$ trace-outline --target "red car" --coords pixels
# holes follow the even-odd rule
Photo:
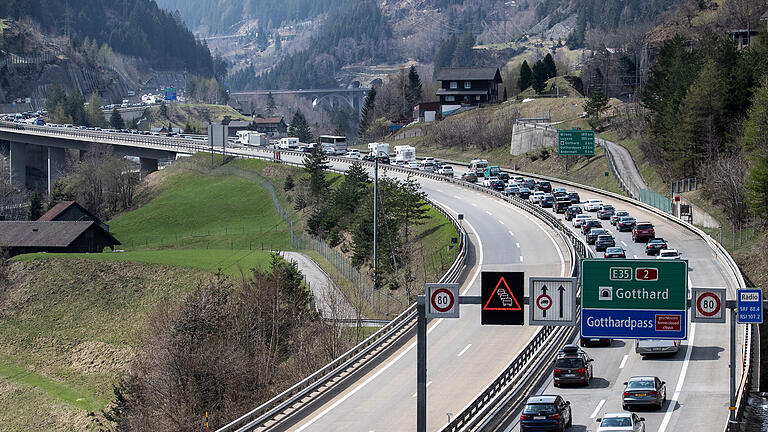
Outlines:
[[[634,227],[632,231],[632,238],[634,242],[638,242],[647,240],[655,237],[655,232],[654,227],[651,223],[647,222],[637,222]]]

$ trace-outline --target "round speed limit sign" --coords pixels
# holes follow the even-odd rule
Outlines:
[[[694,301],[692,306],[693,312],[692,322],[725,322],[724,308],[725,300],[725,289],[701,288],[693,288],[693,297]]]
[[[426,313],[426,318],[458,318],[459,304],[458,284],[427,284],[427,294],[426,298],[427,302]]]

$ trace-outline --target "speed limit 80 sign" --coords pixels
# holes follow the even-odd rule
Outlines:
[[[426,295],[427,305],[425,315],[428,318],[459,318],[459,284],[426,284]]]
[[[726,290],[723,288],[694,288],[692,290],[692,302],[691,307],[692,311],[691,322],[725,323],[726,295]]]

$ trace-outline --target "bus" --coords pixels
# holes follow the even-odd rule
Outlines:
[[[345,154],[347,151],[347,146],[346,137],[342,136],[322,135],[318,137],[318,144],[325,150],[333,147],[335,154]]]
[[[470,162],[469,171],[475,173],[479,177],[484,177],[485,170],[488,166],[488,161],[483,159],[474,159]]]

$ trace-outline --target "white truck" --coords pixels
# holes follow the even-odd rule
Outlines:
[[[411,146],[407,145],[403,145],[399,146],[395,146],[395,163],[400,165],[404,165],[408,163],[416,160],[415,148]]]
[[[374,142],[368,144],[369,154],[374,157],[389,156],[389,149],[390,145],[387,143]]]
[[[267,146],[268,140],[266,134],[258,132],[246,130],[241,131],[237,131],[237,143],[245,145],[254,146]]]
[[[287,137],[285,138],[281,138],[278,144],[278,149],[289,150],[293,150],[298,149],[300,144],[298,137]]]

